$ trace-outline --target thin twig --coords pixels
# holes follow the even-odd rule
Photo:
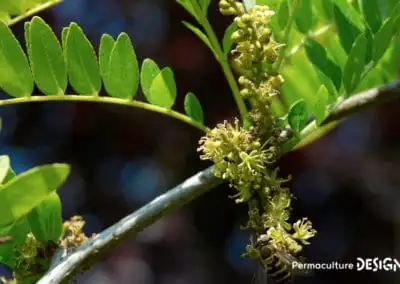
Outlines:
[[[339,120],[363,109],[389,102],[394,100],[400,98],[400,80],[397,80],[388,84],[375,88],[356,94],[345,100],[337,104],[327,117],[322,124],[326,124],[333,121]]]
[[[25,19],[43,11],[53,6],[62,2],[64,0],[53,0],[46,2],[35,7],[34,8],[27,11],[20,15],[10,19],[7,23],[9,27],[10,26],[13,25]]]
[[[60,283],[73,276],[78,272],[80,267],[84,264],[85,266],[90,263],[90,259],[98,257],[100,253],[104,252],[106,247],[113,247],[120,243],[126,238],[131,237],[170,212],[179,208],[220,184],[222,181],[214,176],[211,171],[213,167],[209,167],[193,176],[174,188],[163,194],[133,213],[129,215],[86,242],[75,251],[68,255],[60,258],[57,262],[53,263],[52,268],[36,284],[51,284]]]
[[[400,80],[395,81],[377,88],[370,89],[354,95],[347,99],[342,101],[331,109],[326,119],[318,126],[314,120],[303,129],[298,137],[293,137],[283,145],[282,152],[284,153],[298,149],[307,145],[313,142],[334,128],[338,124],[348,116],[361,110],[374,106],[393,101],[400,98]]]

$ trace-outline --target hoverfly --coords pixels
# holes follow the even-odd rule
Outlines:
[[[260,262],[254,276],[253,284],[266,284],[269,279],[273,280],[273,283],[281,284],[288,283],[292,281],[294,276],[302,276],[309,275],[311,271],[303,270],[297,270],[293,268],[293,262],[303,262],[303,260],[297,258],[290,253],[280,249],[278,247],[270,245],[268,238],[264,235],[256,242],[260,252]]]

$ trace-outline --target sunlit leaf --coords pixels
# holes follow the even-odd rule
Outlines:
[[[92,45],[85,35],[80,27],[73,22],[70,26],[69,31],[67,35],[65,47],[65,54],[69,79],[71,85],[76,92],[80,94],[95,95],[100,91],[101,85],[101,79],[99,71],[99,67],[96,55]]]
[[[185,97],[184,105],[185,113],[194,120],[198,122],[203,124],[204,123],[204,119],[202,107],[199,101],[196,96],[192,93],[188,93]]]
[[[108,81],[109,67],[110,58],[112,50],[115,44],[115,40],[109,35],[107,34],[103,34],[100,41],[99,54],[99,61],[100,73],[104,81],[104,84],[107,84]]]
[[[70,168],[67,164],[52,164],[51,165],[47,165],[36,167],[21,174],[14,178],[9,182],[0,186],[0,225],[12,222],[20,218],[37,206],[51,193],[60,187],[69,174]]]
[[[52,193],[36,207],[27,214],[27,218],[32,232],[36,239],[43,243],[51,242],[56,242],[61,236],[63,227],[61,207],[61,201],[57,193]]]
[[[10,160],[8,156],[6,155],[1,155],[0,158],[0,184],[2,184],[5,179],[10,168]]]
[[[161,71],[157,64],[157,63],[152,60],[147,58],[143,61],[141,69],[141,75],[140,73],[141,79],[140,78],[141,83],[141,87],[145,97],[149,96],[149,90],[155,78]],[[147,99],[150,100],[152,99]]]
[[[138,88],[139,82],[139,67],[135,52],[129,37],[126,33],[121,33],[118,37],[116,42],[111,52],[109,63],[109,73],[105,82],[105,86],[107,91],[111,96],[125,99],[134,97]]]
[[[30,95],[33,90],[33,78],[29,67],[27,58],[20,45],[8,27],[4,22],[0,21],[0,88],[13,97],[22,97]]]
[[[28,51],[34,77],[38,87],[45,95],[59,95],[64,94],[67,84],[67,74],[66,67],[60,44],[49,25],[45,23],[40,17],[35,17],[31,20],[29,35],[29,46]]]
[[[150,87],[148,94],[146,98],[150,103],[156,105],[166,108],[172,107],[175,101],[177,92],[176,86],[174,78],[173,72],[169,67],[162,69],[160,73],[155,77]]]

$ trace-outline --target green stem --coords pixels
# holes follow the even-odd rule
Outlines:
[[[35,102],[58,101],[77,101],[82,102],[103,103],[107,103],[126,106],[135,107],[143,109],[154,112],[160,113],[174,118],[199,129],[204,132],[208,132],[209,130],[206,126],[194,120],[187,116],[173,110],[150,104],[138,101],[133,100],[129,100],[111,97],[88,96],[86,95],[68,95],[46,96],[41,96],[33,95],[35,96],[16,98],[8,99],[0,101],[0,106],[7,105],[24,103]]]
[[[46,2],[37,6],[34,8],[27,11],[22,14],[11,19],[7,22],[8,26],[14,25],[15,24],[27,18],[43,11],[53,6],[62,2],[64,0],[53,0]]]
[[[299,3],[299,0],[293,0],[292,5],[291,11],[292,11],[288,20],[288,22],[285,28],[282,43],[286,45],[280,48],[278,58],[274,65],[274,70],[278,73],[280,73],[282,67],[284,62],[286,50],[288,46],[288,41],[291,29],[295,18],[297,7]]]
[[[197,1],[191,1],[194,9],[197,16],[197,20],[203,28],[209,40],[214,52],[217,59],[221,66],[229,85],[236,103],[237,104],[242,121],[245,121],[247,117],[247,109],[243,99],[240,94],[240,90],[235,77],[229,65],[227,57],[224,53],[220,45],[219,41],[212,28],[205,14],[202,10]]]

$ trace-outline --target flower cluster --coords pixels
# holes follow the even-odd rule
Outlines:
[[[219,124],[206,135],[200,139],[200,146],[198,150],[204,153],[199,157],[204,160],[212,160],[214,163],[214,173],[216,176],[229,181],[231,186],[235,188],[238,192],[234,197],[237,203],[245,202],[249,201],[255,191],[261,191],[270,192],[270,187],[269,178],[267,165],[275,162],[276,153],[273,151],[277,148],[268,145],[268,143],[261,144],[261,141],[239,125],[239,121],[236,119],[233,125],[227,122]]]
[[[266,6],[255,5],[246,11],[242,3],[232,0],[221,0],[219,4],[221,13],[225,15],[235,15],[234,21],[238,28],[232,35],[232,39],[236,45],[232,53],[234,57],[233,66],[240,71],[238,80],[243,98],[249,101],[251,108],[248,119],[249,127],[242,127],[236,119],[233,124],[226,122],[219,124],[200,140],[200,146],[198,150],[202,152],[201,159],[207,159],[214,162],[214,175],[228,181],[237,192],[233,197],[237,203],[247,202],[249,206],[249,220],[244,229],[250,230],[258,239],[263,235],[266,241],[253,243],[247,247],[247,256],[260,256],[260,248],[266,245],[271,249],[279,250],[294,255],[300,252],[304,245],[309,244],[308,240],[317,233],[312,227],[311,222],[304,218],[292,224],[289,221],[292,196],[288,188],[281,186],[290,178],[279,178],[276,163],[280,156],[280,149],[285,140],[283,128],[278,125],[270,110],[271,99],[280,93],[280,88],[284,81],[281,75],[271,71],[274,63],[278,58],[280,45],[273,40],[269,23],[274,13]]]
[[[87,240],[88,238],[83,231],[83,228],[85,224],[83,217],[79,216],[73,216],[69,220],[64,222],[63,226],[64,230],[64,237],[61,241],[60,246],[61,247],[68,249],[69,248],[73,248],[77,247]]]
[[[3,277],[0,277],[0,283],[8,284],[21,283],[36,283],[48,269],[52,258],[58,248],[71,249],[78,247],[81,244],[88,239],[83,230],[85,222],[81,216],[75,216],[63,223],[64,233],[62,239],[57,242],[42,243],[38,241],[32,233],[28,234],[23,244],[15,247],[16,264],[13,273],[13,280],[8,280]],[[86,267],[81,268],[85,269]]]
[[[271,74],[272,64],[278,59],[279,49],[282,45],[278,44],[272,37],[272,32],[269,26],[269,23],[274,13],[268,6],[255,5],[246,11],[240,8],[242,4],[235,1],[222,0],[220,3],[220,10],[223,15],[236,15],[234,21],[237,25],[237,29],[232,35],[232,39],[236,44],[236,48],[231,52],[235,56],[233,64],[241,75],[238,81],[241,87],[241,95],[246,99],[251,99],[264,106],[270,104],[270,97],[278,94],[280,87],[283,82],[283,77],[278,74]]]

